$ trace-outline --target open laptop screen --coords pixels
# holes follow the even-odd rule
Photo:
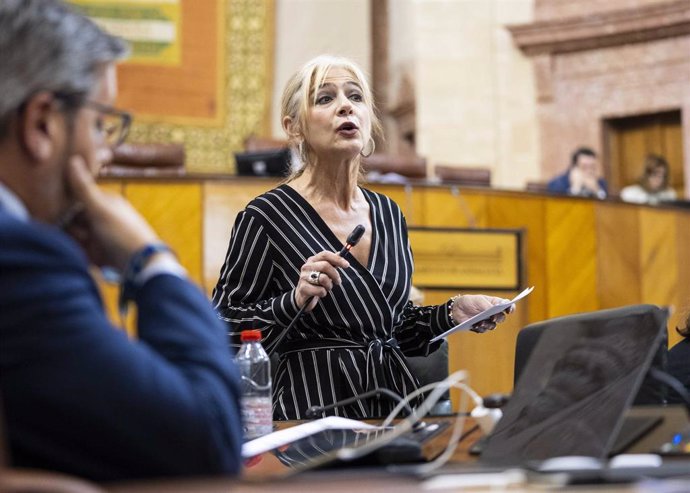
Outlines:
[[[489,438],[481,457],[481,462],[496,465],[510,465],[568,455],[580,455],[604,459],[610,450],[624,418],[625,412],[633,400],[666,328],[667,311],[651,305],[637,305],[618,309],[606,310],[545,321],[543,332],[504,411],[504,415]]]

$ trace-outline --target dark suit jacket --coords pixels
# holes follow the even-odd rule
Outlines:
[[[684,386],[687,392],[690,394],[690,338],[686,337],[670,349],[668,355],[668,372],[680,381]],[[669,404],[680,404],[683,402],[680,396],[675,391],[669,391],[668,400]]]
[[[556,177],[548,182],[547,186],[547,190],[551,192],[563,194],[569,194],[571,184],[570,183],[569,170],[564,173]],[[608,189],[606,181],[603,178],[599,178],[598,181],[599,186],[608,194]]]
[[[0,390],[13,462],[16,466],[46,468],[98,480],[105,480],[172,475],[234,474],[239,471],[241,438],[238,377],[228,346],[226,333],[203,294],[187,281],[165,273],[148,280],[137,294],[139,340],[134,342],[108,322],[96,284],[89,274],[87,260],[75,242],[59,230],[34,222],[24,223],[8,216],[0,207]]]

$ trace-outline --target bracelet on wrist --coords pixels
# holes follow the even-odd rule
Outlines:
[[[457,300],[463,295],[456,295],[452,297],[451,297],[448,303],[448,316],[450,321],[453,326],[458,325],[459,322],[454,318],[453,313],[453,308],[455,304],[456,300]]]
[[[128,303],[134,299],[138,287],[136,282],[137,278],[149,261],[151,257],[158,253],[165,252],[174,253],[170,247],[163,243],[150,243],[141,248],[132,255],[123,274],[120,287],[119,306],[120,315],[123,321],[126,315]]]

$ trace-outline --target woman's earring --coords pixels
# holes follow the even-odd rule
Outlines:
[[[307,158],[304,147],[304,140],[300,140],[298,146],[298,153],[303,165],[306,165],[307,161]]]
[[[371,137],[370,136],[369,142],[371,142],[371,150],[369,153],[365,154],[364,151],[364,147],[360,153],[361,156],[366,158],[370,156],[374,153],[375,149],[375,142],[373,138]]]

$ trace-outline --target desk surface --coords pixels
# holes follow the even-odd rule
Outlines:
[[[430,482],[402,474],[395,474],[382,469],[342,468],[336,469],[304,472],[278,481],[256,482],[251,483],[233,479],[168,480],[117,484],[106,487],[107,491],[114,493],[200,493],[257,492],[304,493],[308,491],[317,491],[321,493],[351,493],[356,492],[367,493],[383,491],[401,493],[424,491],[462,491],[458,485],[437,489],[430,489]],[[661,491],[659,482],[648,485],[609,485],[566,487],[560,485],[541,482],[490,488],[492,492],[522,493],[540,491],[556,491],[584,493],[640,493]],[[458,445],[449,463],[454,464],[472,463],[475,459],[467,453],[475,440],[479,438],[480,432],[469,418],[464,425],[466,436]],[[452,431],[451,426],[424,445],[423,453],[432,458],[443,450]],[[665,483],[674,488],[662,491],[677,492],[690,492],[690,475],[686,481],[681,484]],[[487,487],[471,489],[471,491],[490,491]],[[493,475],[495,481],[498,475]],[[690,474],[690,461],[688,470]]]

